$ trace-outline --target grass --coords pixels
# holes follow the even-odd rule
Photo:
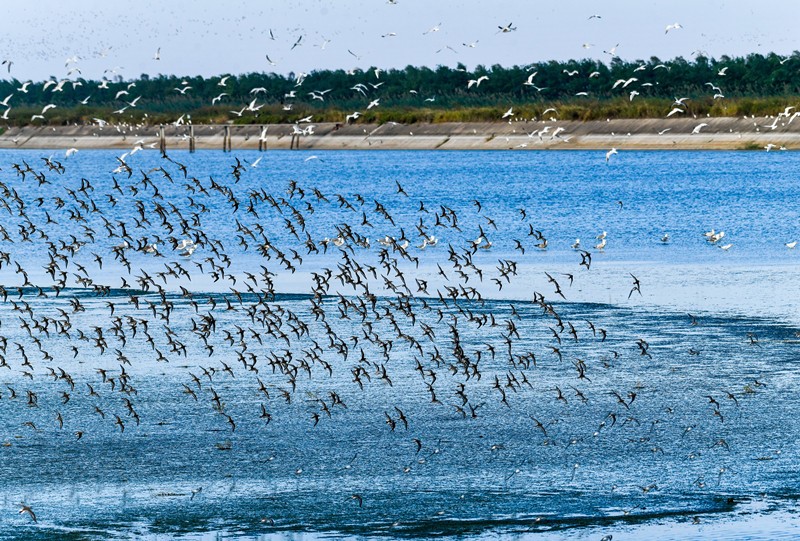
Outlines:
[[[356,123],[379,124],[394,122],[402,124],[441,123],[499,122],[510,107],[515,118],[535,119],[554,118],[561,120],[586,121],[613,119],[663,119],[674,106],[670,99],[645,97],[630,100],[624,96],[604,99],[581,97],[566,100],[546,101],[507,101],[500,105],[462,105],[456,102],[444,105],[422,107],[402,106],[386,106],[362,111]],[[300,118],[312,115],[312,122],[345,122],[345,117],[354,111],[333,106],[321,107],[316,104],[297,104],[293,110],[287,111],[278,103],[265,106],[256,113],[249,113],[239,117],[230,113],[230,107],[205,106],[177,113],[140,108],[130,109],[123,114],[114,114],[111,107],[63,107],[50,111],[45,120],[38,119],[32,122],[31,117],[42,110],[35,107],[20,107],[11,111],[8,126],[38,125],[85,125],[95,123],[97,118],[116,123],[147,124],[151,125],[170,124],[182,115],[195,124],[222,124],[230,122],[237,125],[294,123]],[[707,97],[688,100],[685,107],[685,116],[737,117],[774,115],[792,106],[800,108],[800,96],[766,96],[762,97],[736,97],[717,100]]]

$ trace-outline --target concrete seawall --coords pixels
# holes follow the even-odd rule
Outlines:
[[[791,124],[787,118],[740,118],[656,119],[595,121],[586,122],[550,120],[495,123],[453,123],[404,125],[393,123],[378,125],[360,124],[342,125],[330,123],[291,125],[231,125],[231,149],[258,149],[260,138],[267,150],[295,148],[317,150],[356,149],[440,149],[444,150],[473,149],[500,150],[567,149],[762,149],[766,147],[800,149],[800,120]],[[44,149],[133,148],[137,146],[159,148],[159,126],[104,125],[75,126],[10,128],[0,136],[0,148]],[[197,149],[223,149],[225,125],[194,125],[195,145]],[[166,149],[189,149],[190,127],[167,125],[164,131]],[[307,130],[305,135],[293,135],[298,128]]]

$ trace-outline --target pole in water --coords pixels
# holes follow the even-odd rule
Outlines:
[[[195,151],[195,142],[194,125],[190,125],[189,144],[189,149],[190,153],[194,153]]]
[[[159,125],[159,146],[162,156],[166,156],[166,146],[165,133],[165,129],[163,125]]]

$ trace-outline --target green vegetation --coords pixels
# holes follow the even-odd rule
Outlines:
[[[749,142],[739,147],[739,150],[760,151],[764,149],[765,148],[761,145],[757,143],[753,142]]]
[[[360,111],[356,122],[376,123],[459,122],[496,122],[511,107],[516,117],[541,118],[549,108],[557,111],[546,114],[564,120],[603,120],[607,118],[665,118],[677,98],[685,98],[685,115],[735,116],[775,114],[790,106],[800,106],[800,84],[796,74],[800,66],[800,52],[785,59],[775,54],[713,59],[698,56],[693,62],[680,58],[662,62],[657,58],[627,62],[615,58],[608,64],[592,60],[553,61],[513,67],[491,66],[467,71],[464,66],[431,68],[409,66],[404,69],[355,71],[331,70],[286,75],[258,73],[213,78],[142,75],[138,80],[91,81],[82,79],[30,85],[22,92],[22,81],[0,81],[0,97],[10,95],[7,125],[50,125],[89,124],[100,119],[110,122],[170,123],[182,116],[195,123],[290,123],[312,114],[312,122],[344,122],[347,115]],[[35,118],[48,103],[57,106],[44,112],[44,119]],[[368,110],[367,105],[374,100],[380,102]],[[485,76],[479,85],[469,83]]]

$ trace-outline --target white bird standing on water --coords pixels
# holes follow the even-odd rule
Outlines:
[[[789,249],[793,249],[796,247],[797,243],[796,239],[795,241],[790,242],[785,244],[785,246]]]
[[[708,237],[708,241],[713,244],[717,243],[720,240],[725,237],[725,233],[724,231],[720,231],[719,233],[711,235],[712,236]]]

